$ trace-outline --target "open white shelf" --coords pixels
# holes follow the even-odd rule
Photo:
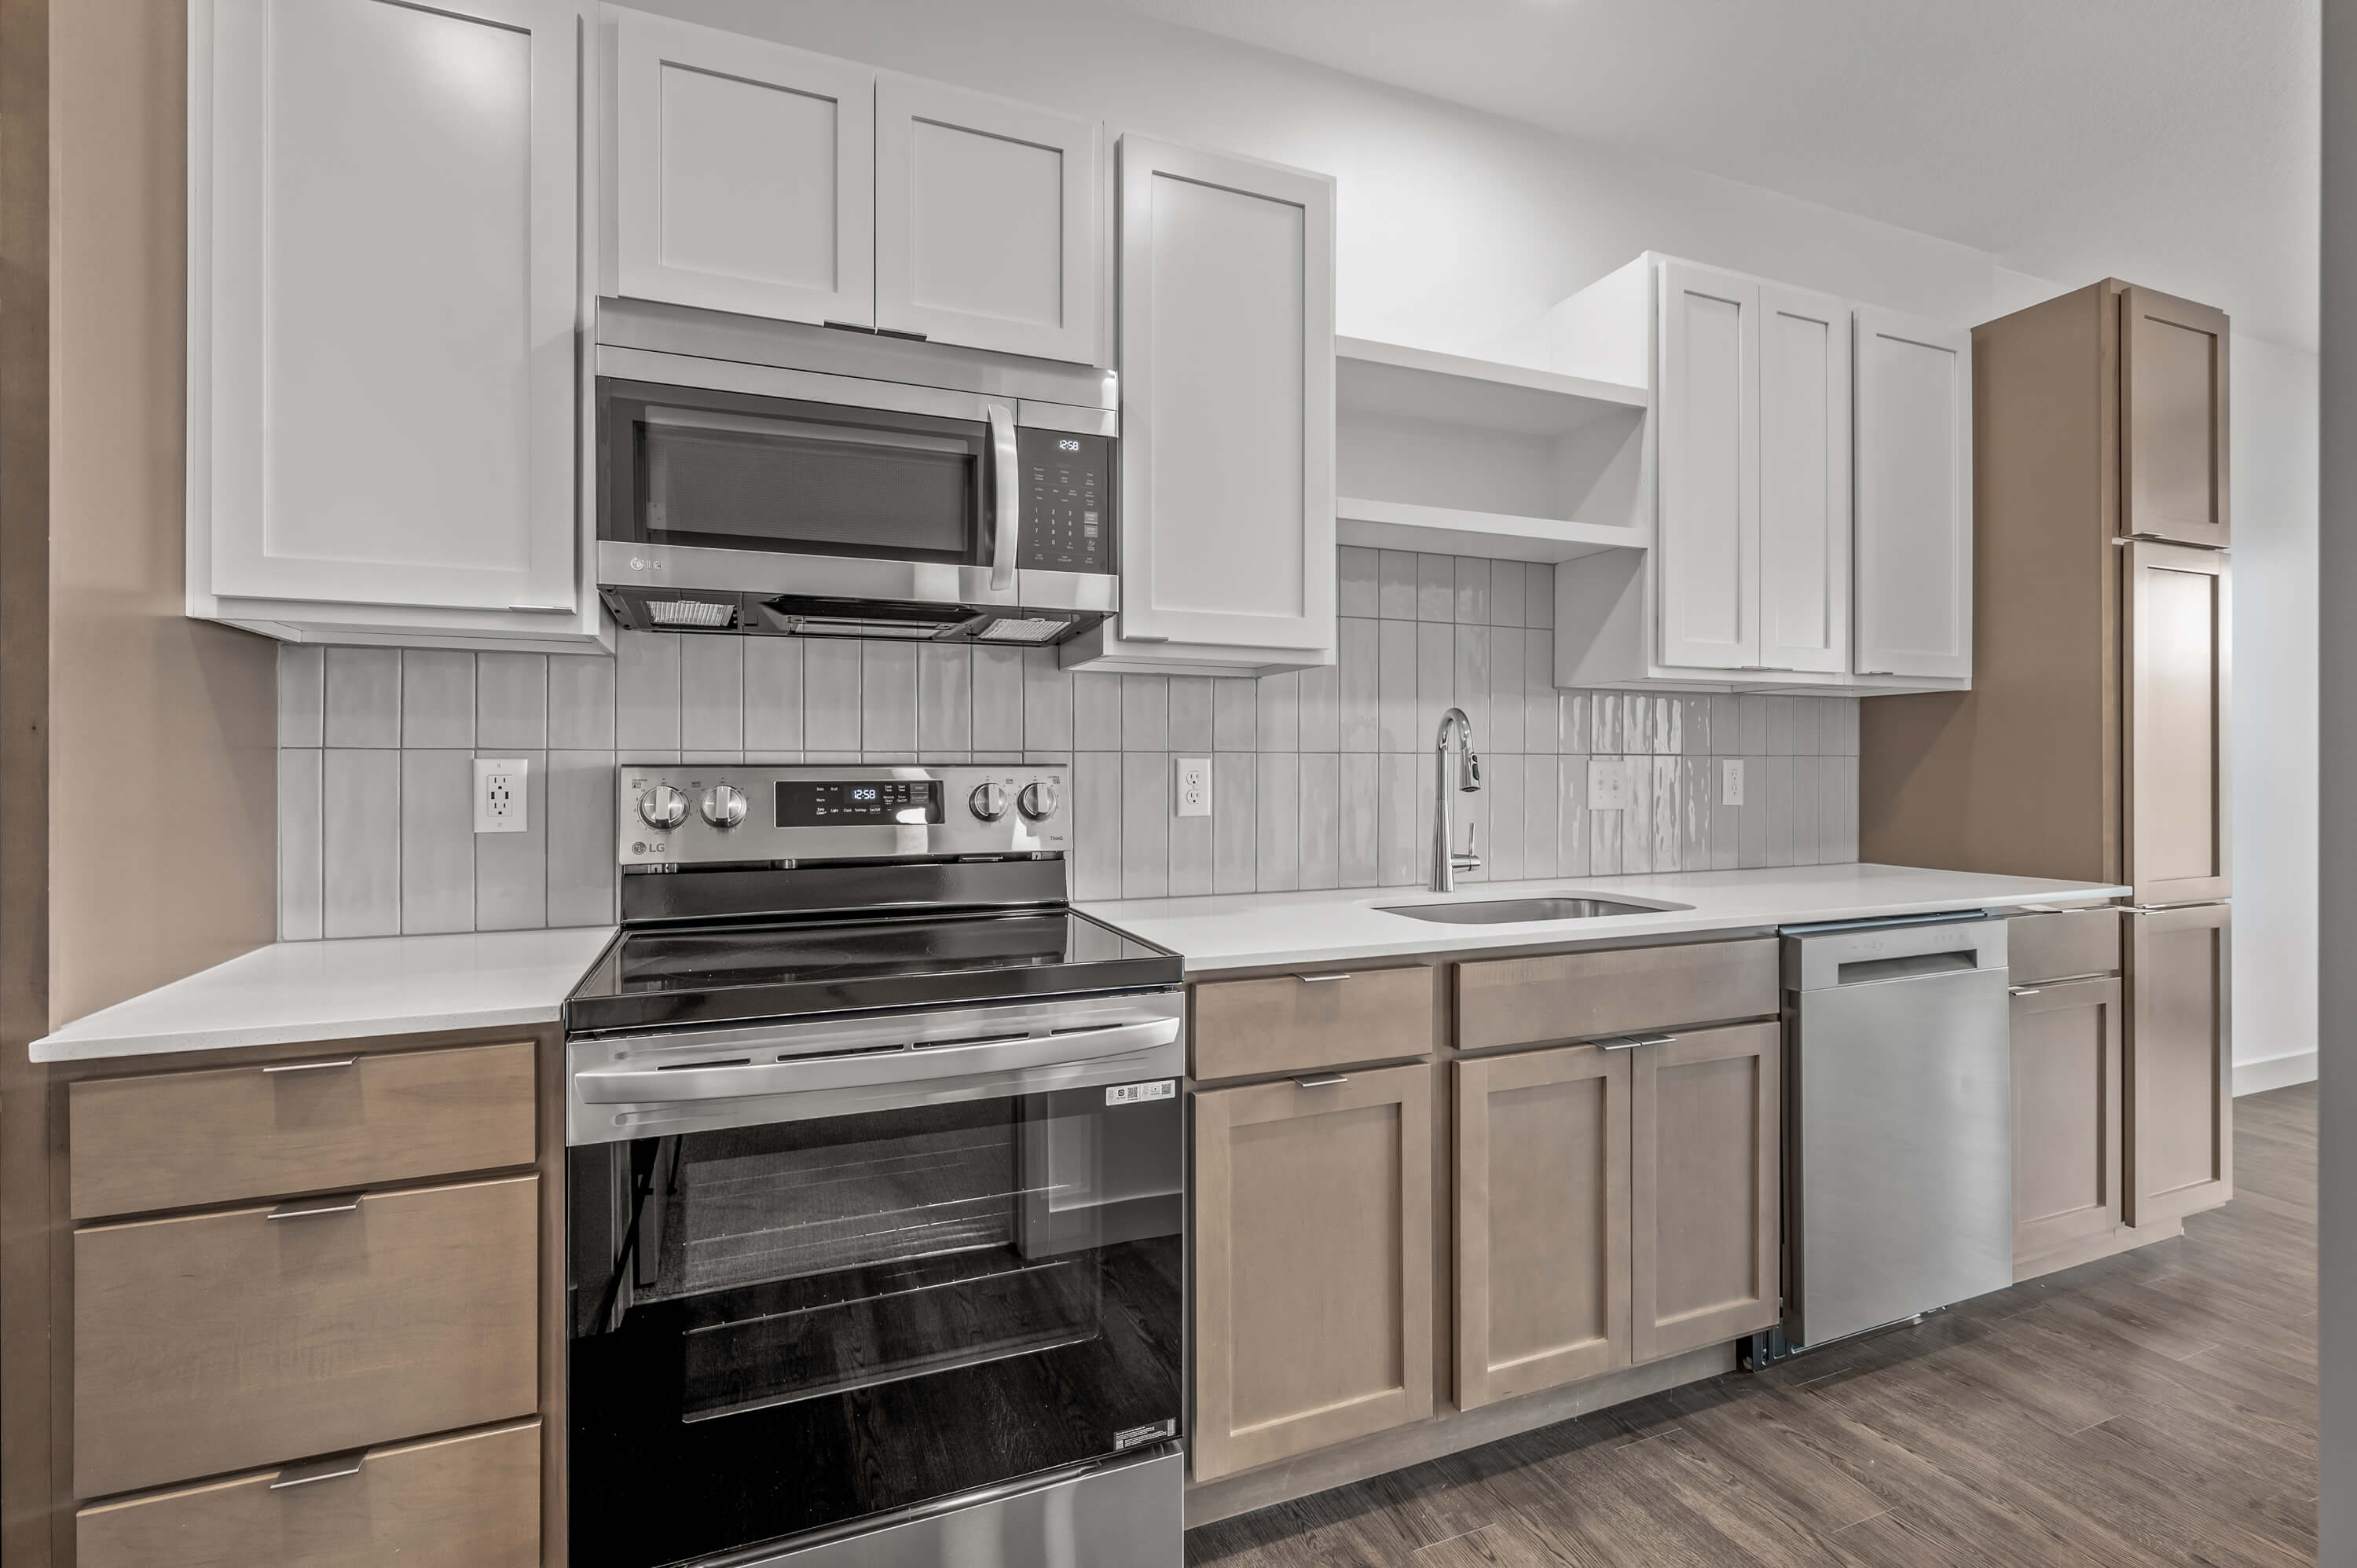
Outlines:
[[[1609,550],[1641,549],[1650,543],[1650,533],[1640,528],[1345,497],[1337,499],[1337,540],[1343,544],[1555,564]]]
[[[1643,386],[1579,377],[1346,337],[1337,339],[1337,537],[1344,543],[1558,564],[1606,550],[1641,549],[1651,543],[1652,521],[1641,478],[1650,393]]]

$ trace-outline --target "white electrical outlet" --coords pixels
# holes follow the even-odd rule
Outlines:
[[[475,758],[474,763],[474,832],[525,832],[528,827],[528,758]]]
[[[1211,763],[1208,757],[1174,757],[1174,790],[1175,814],[1179,817],[1209,817],[1211,813]]]
[[[1745,803],[1745,762],[1741,759],[1729,758],[1722,761],[1721,805],[1739,807]]]
[[[1625,760],[1619,757],[1591,757],[1587,764],[1587,808],[1596,811],[1623,811],[1629,802],[1629,774]]]

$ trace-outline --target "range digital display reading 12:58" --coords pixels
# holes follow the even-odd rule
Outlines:
[[[776,786],[776,821],[779,827],[832,826],[836,825],[940,823],[944,820],[942,786],[938,779],[900,779],[875,781],[833,781],[780,780]]]

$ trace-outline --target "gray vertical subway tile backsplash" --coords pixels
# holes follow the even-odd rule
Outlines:
[[[280,651],[280,920],[285,939],[604,923],[615,918],[616,761],[678,757],[767,763],[898,759],[1067,761],[1072,766],[1073,888],[1083,898],[1416,885],[1430,875],[1433,730],[1449,704],[1471,715],[1488,787],[1458,800],[1458,847],[1476,831],[1487,865],[1469,881],[1854,861],[1857,852],[1857,703],[1853,698],[1559,691],[1553,685],[1553,569],[1547,565],[1350,548],[1340,552],[1336,663],[1259,679],[1064,672],[1052,650],[623,634],[617,656],[288,647]],[[471,833],[471,757],[522,757],[529,762],[526,833]],[[1212,816],[1175,816],[1172,757],[1212,758]],[[1627,776],[1627,808],[1592,811],[1587,794],[1590,757]],[[1745,804],[1724,805],[1724,761],[1746,761]]]

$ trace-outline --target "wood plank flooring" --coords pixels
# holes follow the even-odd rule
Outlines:
[[[1900,1331],[1798,1359],[1758,1377],[1732,1374],[1189,1533],[1186,1562],[1200,1568],[2303,1568],[2317,1556],[2316,1098],[2310,1084],[2236,1101],[2237,1197],[2223,1209],[2188,1219],[2185,1237],[2014,1287]]]

